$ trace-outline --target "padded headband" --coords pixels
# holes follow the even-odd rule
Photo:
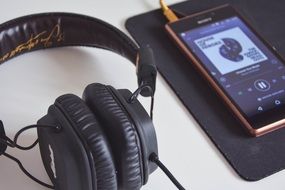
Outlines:
[[[35,50],[57,47],[70,46],[85,46],[103,48],[117,53],[125,57],[138,66],[138,70],[137,72],[139,85],[147,83],[152,87],[153,93],[155,89],[156,69],[152,53],[148,48],[140,48],[128,37],[122,32],[113,26],[98,19],[87,16],[69,13],[45,13],[41,14],[36,14],[18,18],[0,25],[0,64],[18,55]],[[150,96],[150,93],[144,93],[145,96]]]

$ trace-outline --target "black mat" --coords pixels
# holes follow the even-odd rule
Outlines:
[[[164,30],[165,19],[159,9],[145,14],[139,15],[129,19],[126,23],[126,27],[131,34],[140,45],[150,44],[154,50],[159,71],[183,103],[195,118],[219,150],[242,178],[252,181],[259,180],[285,168],[285,128],[262,137],[256,138],[251,137],[246,133],[217,96],[204,80],[194,69],[189,62],[169,38]],[[173,6],[174,9],[187,15],[209,8],[224,4],[229,3],[236,7],[269,42],[276,47],[279,52],[285,57],[285,1],[251,0],[191,0]]]

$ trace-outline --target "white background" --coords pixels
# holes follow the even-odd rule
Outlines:
[[[100,50],[77,48],[63,48],[30,53],[16,58],[0,66],[0,84],[1,88],[0,99],[0,118],[4,121],[6,130],[9,136],[13,137],[16,131],[25,126],[34,123],[47,112],[48,106],[52,104],[57,97],[65,93],[73,93],[80,96],[86,85],[95,81],[112,85],[117,88],[128,88],[135,91],[136,85],[135,68],[125,59],[115,54]],[[167,85],[165,81],[159,75],[157,86],[154,118],[159,144],[160,157],[187,189],[200,190],[250,190],[285,189],[285,172],[280,172],[259,182],[246,182],[238,176],[211,142]],[[71,0],[45,0],[1,0],[0,13],[0,23],[20,16],[47,11],[65,11],[85,14],[100,18],[116,26],[125,31],[124,22],[128,17],[151,10],[158,7],[158,0],[83,0],[79,1]],[[4,157],[0,157],[0,190],[12,190],[16,189],[27,190],[35,190],[46,189],[31,181],[21,172],[16,164]],[[43,168],[38,150],[26,152],[15,150],[9,150],[10,153],[20,158],[26,167],[36,176],[45,181],[49,181]],[[145,190],[175,189],[171,182],[158,169],[150,178],[148,184],[142,188]],[[22,143],[31,143],[36,137],[36,133],[33,131],[25,134],[21,140]],[[149,104],[149,100],[143,100],[145,107]],[[180,1],[169,0],[168,3],[175,3]]]

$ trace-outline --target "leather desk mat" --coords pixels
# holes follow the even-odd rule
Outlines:
[[[164,78],[185,106],[194,117],[205,132],[230,164],[241,177],[246,180],[253,181],[259,180],[285,168],[285,128],[258,138],[253,138],[244,130],[207,83],[197,72],[183,54],[170,39],[164,29],[164,26],[167,21],[160,10],[155,10],[150,12],[133,17],[127,20],[126,27],[139,45],[149,45],[153,48],[159,72]],[[285,1],[251,0],[190,0],[172,6],[175,10],[186,15],[192,14],[196,12],[228,3],[237,8],[242,15],[246,17],[253,26],[271,45],[275,46],[281,55],[285,58]]]

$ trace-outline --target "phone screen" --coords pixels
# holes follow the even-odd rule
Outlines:
[[[207,24],[190,30],[179,32],[179,36],[192,52],[196,56],[211,75],[233,102],[247,118],[255,118],[262,113],[269,112],[275,108],[284,106],[285,100],[285,72],[284,65],[280,57],[279,57],[263,43],[261,39],[248,27],[242,19],[237,16],[231,17]]]

